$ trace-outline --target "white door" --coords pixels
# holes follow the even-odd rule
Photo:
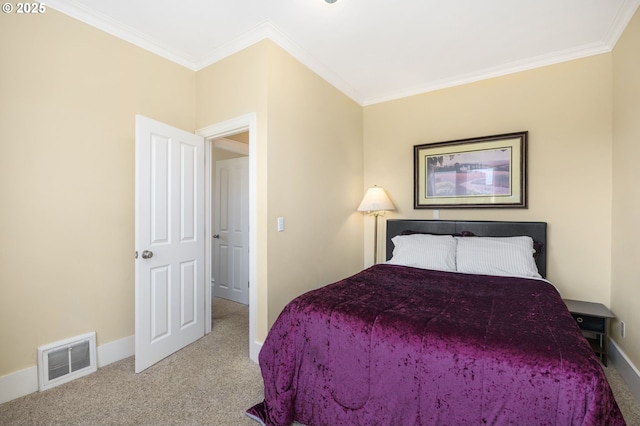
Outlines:
[[[136,139],[135,248],[137,256],[135,270],[135,371],[139,372],[203,336],[205,328],[204,271],[205,232],[204,225],[204,138],[141,116],[136,116]]]
[[[229,299],[244,304],[249,304],[249,232],[248,191],[249,187],[248,178],[248,157],[216,161],[216,182],[214,200],[213,269],[214,283],[214,296]]]

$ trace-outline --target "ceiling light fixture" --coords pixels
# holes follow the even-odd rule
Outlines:
[[[331,4],[335,3],[339,0],[325,0],[326,3]]]

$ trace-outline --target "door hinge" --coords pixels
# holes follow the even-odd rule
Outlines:
[[[135,251],[135,259],[138,259],[138,251]]]

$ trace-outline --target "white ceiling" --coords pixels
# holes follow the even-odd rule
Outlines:
[[[332,5],[319,0],[49,0],[46,5],[194,70],[200,69],[268,37],[362,106],[587,56],[611,51],[639,4],[640,0],[340,0]]]

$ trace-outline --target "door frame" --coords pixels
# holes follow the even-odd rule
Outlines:
[[[207,237],[205,241],[205,277],[211,277],[212,267],[211,257],[212,253],[212,191],[211,182],[214,162],[213,155],[213,140],[245,131],[249,132],[249,278],[250,285],[249,290],[249,353],[250,359],[257,363],[260,346],[256,341],[257,309],[257,226],[258,222],[257,215],[257,148],[256,113],[254,112],[196,130],[196,134],[202,136],[205,140],[205,233]],[[205,285],[205,318],[211,318],[211,285]],[[205,321],[205,334],[211,333],[211,321]]]

